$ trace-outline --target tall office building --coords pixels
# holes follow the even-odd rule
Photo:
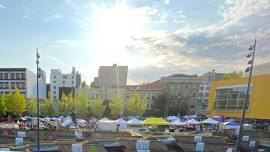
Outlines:
[[[77,91],[81,84],[81,75],[77,72],[73,66],[72,72],[68,74],[64,74],[59,70],[61,69],[51,69],[50,78],[50,90],[51,96],[54,100],[58,100],[61,99],[62,93],[69,94],[69,93],[73,93],[73,95],[77,94]]]
[[[16,87],[18,89],[19,89],[22,94],[25,94],[26,98],[36,97],[37,93],[36,88],[37,90],[36,75],[36,74],[25,68],[0,68],[0,93],[5,94],[7,94],[11,92],[15,92]],[[46,75],[44,71],[41,71],[41,76],[39,80],[39,95],[40,99],[45,99],[46,97],[46,88],[44,88],[44,86],[46,87]]]
[[[95,77],[94,80],[94,84],[99,87],[104,88],[121,87],[123,87],[127,85],[127,80],[128,66],[117,66],[117,64],[113,64],[113,66],[100,66],[98,73],[98,77]]]

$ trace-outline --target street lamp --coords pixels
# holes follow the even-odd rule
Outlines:
[[[239,132],[236,143],[236,152],[238,151],[240,136],[241,138],[241,132],[242,130],[245,117],[245,116],[247,105],[248,99],[249,101],[250,86],[252,74],[254,61],[256,46],[256,40],[255,38],[254,44],[251,46],[250,46],[248,50],[250,51],[248,55],[247,54],[247,58],[251,58],[252,59],[248,61],[248,64],[252,66],[247,67],[247,70],[246,68],[245,72],[249,72],[248,85],[245,98],[244,105],[242,113],[242,115],[241,119]]]
[[[36,76],[37,82],[37,151],[40,152],[40,136],[39,132],[40,134],[39,130],[40,132],[39,123],[39,119],[40,115],[39,110],[39,84],[40,72],[41,70],[39,66],[39,62],[40,56],[38,52],[38,48],[37,47],[36,58],[37,74],[37,78]]]

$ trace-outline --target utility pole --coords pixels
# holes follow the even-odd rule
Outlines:
[[[39,110],[39,85],[40,71],[41,69],[39,67],[39,60],[40,56],[38,52],[38,47],[37,50],[36,55],[36,59],[37,75],[37,79],[36,77],[37,81],[37,151],[40,152],[40,134],[39,119],[40,115]]]
[[[248,85],[245,98],[244,105],[244,106],[241,119],[239,132],[236,143],[236,152],[238,152],[239,143],[240,141],[238,140],[240,140],[243,127],[247,105],[248,100],[250,100],[250,95],[249,97],[250,91],[250,85],[252,76],[254,61],[256,46],[256,38],[254,42],[254,43],[249,49],[249,51],[252,51],[247,55],[247,59],[248,58],[252,57],[252,59],[247,63],[252,65],[246,69],[245,72],[249,72]]]

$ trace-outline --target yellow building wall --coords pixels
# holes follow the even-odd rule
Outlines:
[[[246,113],[246,118],[265,119],[270,119],[270,74],[266,74],[268,75],[261,75],[252,77],[251,83],[253,86],[253,88],[251,96],[251,101],[249,106],[249,110]],[[224,80],[216,81],[212,83],[210,92],[209,97],[209,99],[207,111],[210,116],[221,115],[227,116],[228,117],[241,118],[242,113],[240,112],[219,112],[215,111],[215,107],[216,103],[215,99],[216,97],[216,90],[218,87],[222,87],[236,85],[247,85],[248,81],[248,78],[244,77],[239,78],[226,80]]]

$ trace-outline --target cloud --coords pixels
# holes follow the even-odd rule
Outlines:
[[[169,4],[170,2],[170,0],[165,0],[164,3],[165,4]]]
[[[262,14],[267,15],[265,14],[270,14],[270,1],[268,0],[225,0],[224,4],[226,6],[220,9],[223,9],[223,16],[225,21],[234,21],[232,22],[238,21],[246,17],[258,14]]]
[[[3,9],[7,8],[7,7],[1,4],[0,5],[0,10],[2,8]]]

